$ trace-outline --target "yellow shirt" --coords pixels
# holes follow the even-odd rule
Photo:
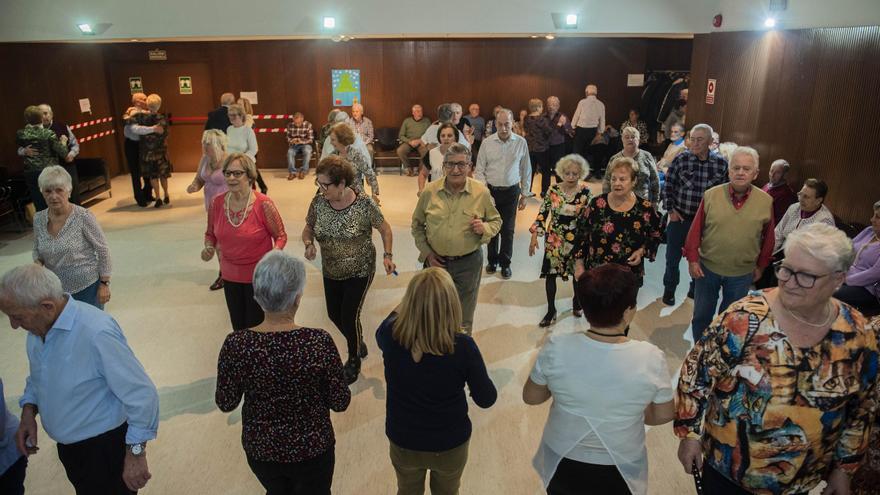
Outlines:
[[[463,190],[458,193],[451,193],[445,189],[445,177],[427,184],[420,197],[412,216],[411,231],[422,261],[432,252],[441,256],[460,256],[468,254],[478,249],[498,233],[501,227],[501,217],[493,203],[488,188],[479,181],[468,178]],[[478,218],[484,222],[484,233],[481,237],[471,230],[471,220]]]

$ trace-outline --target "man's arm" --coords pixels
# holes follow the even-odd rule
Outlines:
[[[417,204],[413,212],[411,226],[411,234],[420,253],[419,261],[423,261],[433,252],[427,240],[426,227],[426,217],[425,213],[431,194],[423,192],[419,197]]]
[[[69,126],[67,126],[68,144],[69,151],[68,154],[68,158],[71,160],[80,154],[80,146],[77,139]]]
[[[597,134],[600,134],[604,132],[606,123],[605,114],[605,107],[602,102],[598,102],[599,104],[600,114],[599,121],[599,125],[597,129]]]
[[[699,249],[701,244],[705,221],[704,201],[701,201],[696,214],[686,238],[685,245],[682,252],[690,263],[698,263],[700,259]]]
[[[482,183],[487,184],[486,174],[487,162],[488,159],[486,155],[488,150],[484,147],[482,152],[478,154],[477,161],[474,172],[474,178]]]
[[[521,194],[525,195],[530,192],[531,178],[531,167],[527,144],[524,138],[521,140],[522,154],[519,164]]]

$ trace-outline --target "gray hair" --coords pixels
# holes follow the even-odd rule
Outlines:
[[[49,104],[43,103],[37,106],[39,107],[41,111],[47,111],[50,115],[54,116],[54,113],[52,108]]]
[[[327,119],[328,122],[332,122],[335,123],[336,121],[335,119],[337,114],[341,111],[337,109],[334,109],[329,112]]]
[[[621,131],[621,136],[624,136],[628,134],[632,134],[637,142],[640,140],[640,132],[637,128],[630,125],[631,126],[624,126],[622,130]]]
[[[455,143],[450,145],[446,152],[444,153],[443,157],[445,162],[448,157],[455,155],[460,155],[462,154],[467,155],[469,162],[471,158],[471,150],[466,146],[460,143]]]
[[[703,123],[699,123],[692,128],[689,135],[693,136],[693,133],[699,130],[705,132],[707,137],[711,139],[714,131],[710,125]]]
[[[581,180],[585,179],[590,174],[590,168],[588,162],[579,154],[574,153],[561,157],[555,165],[555,172],[558,177],[563,177],[566,168],[573,166],[577,166],[580,171]]]
[[[514,114],[512,110],[508,108],[504,107],[502,107],[495,115],[497,120],[497,118],[498,114],[506,112],[509,116],[511,121],[514,121]]]
[[[68,194],[72,191],[72,180],[71,176],[63,167],[56,165],[52,165],[43,169],[38,178],[38,186],[41,191],[61,186]]]
[[[451,122],[454,117],[454,110],[452,104],[448,103],[445,103],[438,106],[437,112],[438,116],[438,120],[441,122]]]
[[[759,162],[759,155],[757,151],[753,148],[748,146],[738,146],[732,151],[730,158],[731,163],[734,157],[738,155],[744,155],[748,156],[752,159],[756,169],[760,169]]]
[[[42,301],[49,299],[57,300],[64,297],[64,291],[60,280],[56,274],[41,265],[35,263],[31,263],[8,270],[0,280],[0,299],[6,304],[10,303],[26,308],[37,308]]]
[[[256,266],[253,277],[254,299],[266,313],[283,313],[290,310],[294,305],[298,297],[302,294],[306,278],[304,261],[278,250],[272,250],[265,254]]]
[[[879,210],[880,210],[880,200],[879,200],[873,204],[873,209],[875,212]]]
[[[349,116],[346,112],[339,110],[335,116],[335,121],[336,123],[343,122],[347,121],[349,118]]]
[[[790,168],[790,165],[788,161],[784,159],[778,159],[774,161],[773,161],[770,167],[771,169],[777,165],[782,167],[784,171],[784,172],[788,172]]]
[[[787,236],[784,245],[784,253],[787,258],[793,250],[799,250],[824,263],[833,271],[846,272],[854,262],[855,254],[852,242],[843,231],[833,226],[818,222],[795,230]]]
[[[450,104],[454,111],[456,109],[459,111],[463,111],[463,108],[461,104],[460,103],[452,102],[454,103],[450,103]]]
[[[731,162],[733,151],[738,148],[737,144],[733,142],[725,142],[720,144],[717,151],[727,162]]]

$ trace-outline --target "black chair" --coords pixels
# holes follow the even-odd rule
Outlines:
[[[0,181],[0,218],[11,215],[18,232],[24,232],[30,225],[27,219],[25,207],[30,201],[30,194],[23,178],[11,178]]]
[[[375,142],[374,146],[376,150],[374,161],[394,160],[398,160],[396,154],[396,150],[400,143],[398,137],[399,129],[391,127],[376,128],[375,135]],[[400,173],[402,174],[404,170],[404,164],[400,164]]]

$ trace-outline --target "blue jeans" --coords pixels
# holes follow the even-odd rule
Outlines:
[[[674,292],[679,284],[680,276],[680,262],[683,256],[682,252],[688,232],[691,226],[692,220],[686,219],[682,219],[682,221],[676,222],[668,221],[666,234],[667,238],[666,242],[667,246],[666,255],[666,267],[663,279],[664,289],[668,291]]]
[[[104,304],[98,302],[98,289],[100,285],[100,281],[97,281],[88,287],[78,292],[72,294],[72,297],[76,300],[92,305],[102,310],[104,309]]]
[[[309,164],[312,152],[312,148],[310,144],[296,144],[289,147],[287,156],[289,173],[293,173],[298,171],[295,159],[298,154],[302,152],[303,160],[301,170],[303,172],[308,172],[309,168]]]
[[[701,262],[701,266],[704,277],[695,280],[694,309],[692,324],[692,333],[695,343],[701,338],[704,331],[712,321],[717,312],[725,311],[734,302],[746,296],[753,280],[753,272],[738,276],[722,276],[711,271]],[[719,289],[722,294],[721,306],[718,308],[718,301]]]

